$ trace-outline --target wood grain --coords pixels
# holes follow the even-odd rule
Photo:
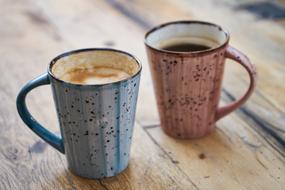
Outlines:
[[[233,114],[220,122],[217,130],[206,138],[188,141],[184,140],[175,140],[165,135],[159,127],[146,129],[152,135],[155,140],[178,164],[185,172],[196,184],[201,189],[207,189],[210,187],[213,189],[284,189],[285,178],[283,177],[284,173],[284,158],[269,145],[264,139],[260,137],[242,120],[237,117]]]
[[[285,117],[284,84],[284,57],[285,45],[284,26],[279,22],[259,20],[249,12],[235,10],[239,2],[226,0],[216,1],[206,0],[202,2],[197,0],[163,1],[138,0],[134,1],[94,1],[90,0],[74,1],[23,1],[19,0],[7,1],[1,0],[0,36],[1,42],[0,52],[1,58],[0,68],[1,74],[0,79],[0,124],[1,128],[0,141],[0,189],[284,189],[285,185],[284,129]],[[27,81],[46,71],[48,62],[56,55],[68,50],[88,47],[111,47],[125,50],[137,56],[143,63],[143,71],[137,115],[137,123],[134,136],[130,164],[127,170],[117,177],[101,180],[87,180],[73,175],[67,170],[64,156],[54,150],[43,142],[26,127],[17,115],[15,103],[16,96],[21,86]],[[165,135],[157,125],[159,124],[150,76],[143,43],[143,36],[148,28],[162,22],[173,20],[194,18],[212,21],[227,27],[232,35],[231,44],[246,53],[257,66],[259,74],[258,88],[251,100],[240,110],[220,121],[216,132],[202,139],[183,141],[173,139]],[[32,112],[40,122],[54,132],[59,132],[50,87],[42,87],[33,91],[28,98],[28,104]],[[237,65],[229,61],[226,68],[224,87],[223,103],[233,100],[243,93],[247,84],[247,76]]]

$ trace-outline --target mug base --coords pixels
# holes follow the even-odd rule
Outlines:
[[[84,173],[78,172],[73,170],[72,168],[68,167],[68,170],[73,174],[79,177],[85,178],[88,179],[92,179],[97,180],[101,179],[114,177],[125,171],[128,167],[128,163],[124,168],[119,171],[114,173],[114,175],[99,175],[101,174],[97,175],[92,175]]]
[[[173,138],[180,139],[197,139],[202,138],[207,136],[215,131],[215,126],[211,128],[203,133],[199,134],[190,134],[192,133],[188,134],[176,133],[176,131],[169,131],[162,127],[161,127],[163,132],[167,135]]]

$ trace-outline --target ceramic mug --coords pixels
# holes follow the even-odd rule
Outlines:
[[[29,82],[22,88],[17,98],[17,107],[19,114],[28,127],[48,143],[62,153],[66,155],[69,169],[74,173],[80,176],[97,179],[104,177],[110,177],[115,175],[124,170],[128,165],[131,142],[133,130],[138,92],[142,65],[130,54],[122,51],[111,49],[81,49],[62,54],[53,59],[49,65],[48,72]],[[52,70],[55,64],[62,61],[66,63],[79,61],[83,60],[109,62],[117,62],[121,61],[128,64],[135,64],[137,68],[137,72],[127,79],[116,82],[98,85],[86,85],[74,84],[61,80],[55,76]],[[29,112],[26,106],[25,100],[27,93],[38,86],[51,84],[55,104],[61,132],[61,137],[56,136],[38,123]]]
[[[256,84],[256,71],[255,67],[243,53],[228,45],[229,41],[229,34],[219,26],[212,23],[197,21],[177,21],[160,25],[147,32],[145,36],[145,42],[149,63],[151,70],[157,104],[158,105],[161,127],[168,135],[179,138],[192,138],[201,137],[214,130],[216,121],[238,108],[251,96]],[[228,105],[222,107],[218,107],[220,96],[225,60],[227,58],[232,59],[245,68],[249,75],[250,79],[249,87],[246,93],[238,100]],[[161,48],[161,44],[168,40],[177,38],[190,38],[213,42],[218,45],[204,51],[188,52],[167,51]]]

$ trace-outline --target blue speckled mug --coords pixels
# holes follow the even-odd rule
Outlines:
[[[80,176],[95,179],[114,176],[124,170],[128,165],[131,142],[133,130],[138,92],[141,72],[142,67],[135,57],[125,52],[112,49],[82,49],[65,53],[53,59],[49,65],[48,72],[27,83],[21,90],[17,98],[17,108],[20,116],[27,126],[44,140],[59,151],[66,155],[69,169],[74,173]],[[128,78],[120,81],[97,85],[83,85],[71,83],[61,80],[53,74],[53,67],[61,62],[66,65],[81,63],[87,60],[101,62],[103,64],[112,62],[112,64],[123,64],[127,67],[137,67],[136,72]],[[28,92],[39,86],[51,84],[56,108],[61,131],[61,138],[47,130],[36,121],[29,112],[26,106],[25,99]]]

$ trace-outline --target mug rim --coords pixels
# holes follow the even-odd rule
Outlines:
[[[134,78],[141,73],[142,67],[142,65],[140,61],[133,55],[125,51],[111,48],[84,48],[80,49],[77,49],[65,52],[59,55],[52,59],[48,67],[48,75],[52,77],[55,80],[62,83],[65,83],[72,86],[83,87],[99,87],[118,84],[123,83]],[[57,61],[62,58],[68,56],[79,53],[85,52],[89,52],[90,51],[104,51],[115,52],[120,53],[132,58],[135,61],[139,68],[138,69],[135,73],[128,77],[124,79],[118,81],[100,84],[79,84],[73,83],[60,79],[53,74],[52,72],[52,68]]]
[[[155,51],[162,53],[172,54],[181,55],[197,56],[200,55],[209,54],[217,51],[224,48],[228,45],[230,39],[230,35],[228,31],[223,28],[219,25],[211,22],[196,20],[180,20],[176,21],[172,21],[164,23],[163,23],[152,28],[147,32],[146,33],[144,37],[144,43],[146,46],[147,47]],[[159,48],[157,48],[149,44],[147,41],[148,36],[152,33],[166,26],[170,25],[174,25],[176,24],[201,24],[211,26],[213,26],[219,29],[219,31],[223,32],[225,34],[226,38],[225,42],[224,42],[218,46],[210,49],[200,51],[188,52],[179,52],[166,50]]]

